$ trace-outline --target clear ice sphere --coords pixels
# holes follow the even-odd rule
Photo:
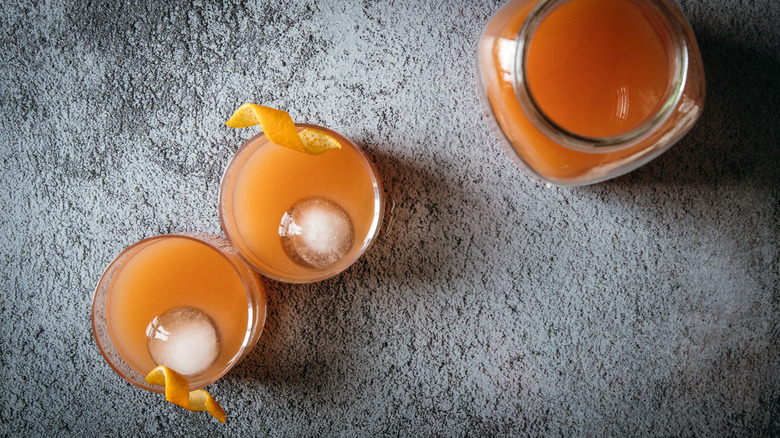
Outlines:
[[[220,347],[219,335],[213,321],[207,315],[200,311],[192,308],[176,308],[168,311],[154,318],[147,327],[147,338],[149,350],[154,361],[159,365],[163,365],[186,376],[195,375],[205,370],[214,362],[218,355]]]
[[[352,222],[347,214],[339,205],[332,201],[321,197],[314,197],[302,200],[291,206],[283,216],[279,229],[283,247],[288,256],[296,262],[304,266],[317,269],[326,269],[339,261],[351,250],[354,239],[354,231]]]

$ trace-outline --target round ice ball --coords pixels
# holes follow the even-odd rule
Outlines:
[[[218,355],[220,346],[218,332],[211,318],[201,311],[191,308],[177,308],[166,312],[154,318],[147,328],[147,338],[149,350],[154,361],[159,365],[165,366],[186,376],[191,376],[203,372],[214,362]]]
[[[315,197],[302,200],[291,206],[283,216],[279,229],[283,247],[288,256],[296,262],[304,266],[317,269],[324,269],[333,265],[345,257],[352,247],[354,239],[354,231],[352,222],[346,212],[336,203],[328,199],[320,197]]]

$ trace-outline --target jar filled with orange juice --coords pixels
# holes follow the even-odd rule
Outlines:
[[[585,185],[609,179],[633,170],[661,154],[688,132],[701,114],[705,93],[703,65],[693,32],[679,8],[672,0],[512,0],[491,18],[478,44],[478,62],[484,106],[498,137],[521,168],[545,182],[559,186]]]

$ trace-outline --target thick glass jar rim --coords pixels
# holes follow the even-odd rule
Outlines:
[[[671,85],[667,91],[659,110],[647,121],[629,131],[612,136],[598,137],[579,134],[565,128],[551,119],[540,107],[534,98],[527,79],[527,60],[531,41],[536,31],[547,16],[559,7],[574,0],[541,0],[529,13],[518,32],[516,39],[517,46],[514,63],[513,84],[516,96],[523,110],[534,125],[548,137],[560,144],[571,149],[589,152],[609,152],[629,147],[644,140],[666,121],[673,112],[683,94],[687,76],[689,58],[688,49],[685,43],[685,32],[677,24],[677,18],[667,0],[641,0],[642,6],[653,11],[661,19],[668,34],[672,63],[670,74]]]

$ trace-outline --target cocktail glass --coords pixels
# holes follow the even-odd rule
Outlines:
[[[145,390],[161,393],[164,388],[148,384],[144,376],[158,365],[165,365],[188,377],[191,389],[200,389],[219,379],[249,353],[259,339],[267,315],[267,299],[263,280],[237,254],[225,239],[207,234],[192,233],[151,237],[131,245],[111,262],[99,281],[93,297],[92,316],[93,334],[100,350],[109,365],[125,380]]]
[[[332,149],[319,155],[311,155],[273,144],[261,133],[246,141],[238,150],[225,170],[220,187],[219,211],[224,233],[243,259],[261,274],[275,280],[293,283],[309,283],[333,277],[348,268],[369,248],[379,232],[384,211],[384,195],[379,178],[371,162],[353,142],[330,129],[308,124],[296,124],[298,131],[313,128],[327,133],[341,144],[341,149]],[[305,225],[307,221],[313,231],[308,239]]]

